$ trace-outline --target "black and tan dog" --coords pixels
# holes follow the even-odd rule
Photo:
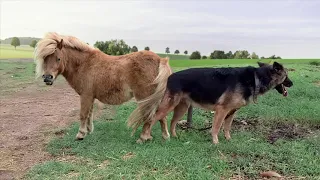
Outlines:
[[[214,144],[218,144],[218,134],[224,121],[224,133],[227,140],[231,139],[230,132],[231,125],[236,111],[240,108],[247,105],[252,101],[256,102],[257,96],[262,95],[271,89],[275,89],[284,96],[287,96],[287,92],[286,87],[291,87],[294,83],[289,79],[287,71],[281,64],[275,62],[271,65],[258,62],[260,67],[256,68],[251,66],[245,67],[223,68],[193,68],[180,71],[172,74],[168,79],[166,92],[160,104],[154,119],[154,122],[165,117],[170,111],[174,110],[174,114],[171,123],[170,131],[173,137],[177,136],[175,130],[177,123],[187,111],[190,105],[212,111],[215,111],[214,119],[212,129],[212,139]]]

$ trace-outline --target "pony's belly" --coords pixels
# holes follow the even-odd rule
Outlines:
[[[101,95],[95,98],[102,102],[106,104],[115,105],[120,105],[132,99],[133,97],[133,92],[128,87],[127,89],[123,88],[123,89],[115,91],[107,91]]]

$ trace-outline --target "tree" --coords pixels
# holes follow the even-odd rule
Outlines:
[[[107,53],[108,48],[109,44],[106,40],[106,42],[100,41],[96,41],[94,45],[94,47],[98,48],[99,50],[105,53]]]
[[[180,53],[179,50],[175,50],[174,54],[179,54]]]
[[[234,57],[232,52],[230,51],[224,55],[227,57],[225,58],[229,59],[233,59]]]
[[[259,59],[265,59],[265,57],[263,56]]]
[[[165,51],[166,54],[169,54],[170,52],[169,47],[167,47]]]
[[[234,58],[237,59],[248,59],[250,55],[247,50],[239,50],[234,53]]]
[[[187,55],[188,53],[187,49],[186,51],[185,49],[184,54]]]
[[[192,59],[201,59],[201,55],[199,51],[195,51],[194,53],[193,51],[189,58]]]
[[[242,59],[248,59],[250,55],[247,50],[243,50],[245,51],[242,51]]]
[[[138,50],[139,49],[135,46],[134,45],[131,49],[131,52],[137,52]]]
[[[30,42],[30,47],[36,48],[35,47],[37,43],[37,41],[36,40],[32,40],[31,44]]]
[[[216,50],[210,54],[210,59],[226,59],[226,55],[225,55],[224,51],[218,50]]]
[[[20,46],[20,42],[19,38],[15,37],[13,37],[11,43],[11,45],[15,47],[15,50],[17,46]]]
[[[267,58],[268,59],[282,59],[280,58],[282,57],[273,55]]]
[[[204,55],[203,57],[202,55],[202,59],[207,59],[207,56]]]
[[[259,57],[254,51],[251,56],[251,59],[259,59]]]
[[[149,51],[151,49],[148,47],[149,46],[145,47],[145,50]]]
[[[94,44],[94,48],[95,47],[99,49],[103,52],[109,55],[122,55],[130,53],[131,48],[121,39],[122,40],[113,40],[102,42],[104,41],[98,41]]]

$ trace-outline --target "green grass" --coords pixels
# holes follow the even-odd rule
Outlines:
[[[0,92],[2,95],[5,94],[15,92],[20,90],[34,83],[34,71],[35,65],[31,63],[27,62],[14,62],[0,61],[0,72],[1,80]]]
[[[226,66],[230,66],[241,65],[241,66],[254,64],[256,67],[257,62],[259,61],[268,63],[269,61],[270,63],[270,59],[262,59],[264,60],[258,59],[212,59],[209,59],[205,60],[178,60],[180,61],[171,60],[169,61],[171,66],[176,67],[184,67],[182,68],[189,67],[210,66],[222,65]],[[320,59],[276,59],[278,60],[273,60],[284,64],[307,64],[311,62],[320,62]]]
[[[191,56],[187,55],[181,55],[183,54],[179,55],[172,54],[168,54],[156,53],[161,57],[169,57],[170,60],[189,60],[189,57]]]
[[[131,137],[131,130],[126,127],[126,119],[135,107],[135,103],[129,103],[119,106],[115,119],[111,122],[101,118],[94,121],[95,129],[93,134],[89,135],[82,141],[74,141],[80,123],[75,123],[64,131],[64,136],[55,138],[48,144],[47,149],[55,158],[50,161],[39,164],[30,170],[26,177],[30,179],[217,179],[226,178],[238,174],[253,179],[257,179],[261,171],[273,170],[285,176],[302,176],[308,179],[320,179],[320,134],[319,130],[320,116],[320,88],[315,82],[319,81],[320,71],[317,66],[308,65],[308,63],[296,64],[287,63],[286,67],[296,69],[288,73],[295,85],[289,89],[289,96],[285,98],[274,90],[259,98],[257,104],[251,104],[239,110],[235,120],[231,134],[232,139],[229,143],[224,139],[222,131],[219,137],[220,143],[216,145],[211,145],[211,134],[207,131],[198,132],[195,130],[185,131],[178,129],[179,138],[164,142],[161,137],[160,126],[158,122],[153,128],[153,141],[142,144],[136,144],[135,140],[140,136],[141,128]],[[312,131],[301,138],[289,139],[281,138],[273,144],[268,143],[268,137],[276,126],[290,125],[294,124],[303,132]],[[212,114],[196,108],[193,114],[194,126],[198,128],[205,126],[203,122],[212,120]],[[256,124],[245,126],[239,125],[241,120],[245,120],[249,124]],[[174,70],[184,69],[176,64]],[[200,66],[208,65],[200,62]],[[235,61],[230,60],[230,64]],[[169,119],[173,116],[169,114]],[[300,60],[304,62],[309,60]],[[292,133],[289,129],[288,133]]]
[[[0,44],[0,59],[4,59],[21,58],[33,58],[33,53],[34,49],[29,46],[20,46],[16,47],[16,50],[13,46],[5,44]]]

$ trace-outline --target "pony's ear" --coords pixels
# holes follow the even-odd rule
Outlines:
[[[57,43],[57,48],[59,48],[61,50],[63,46],[63,39],[61,39],[61,41]]]

